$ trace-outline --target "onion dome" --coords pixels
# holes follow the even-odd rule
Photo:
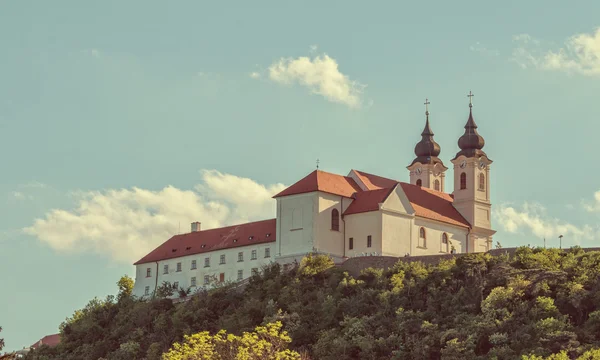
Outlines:
[[[429,103],[426,99],[426,122],[424,130],[421,134],[422,138],[416,145],[414,150],[416,157],[413,161],[410,166],[418,162],[422,164],[430,164],[443,163],[438,157],[441,151],[439,144],[435,142],[433,138],[434,134],[430,128],[429,119],[429,112],[427,106]]]
[[[465,131],[463,135],[459,138],[458,145],[461,150],[456,154],[455,159],[462,155],[468,158],[472,157],[476,157],[487,156],[482,149],[485,145],[485,141],[483,137],[477,133],[477,126],[473,118],[472,111],[472,101],[469,105],[470,111],[468,121],[464,127]],[[469,96],[473,96],[471,93]]]

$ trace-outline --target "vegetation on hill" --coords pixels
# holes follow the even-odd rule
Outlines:
[[[0,351],[4,348],[5,342],[4,344],[4,339],[2,338],[0,338]],[[2,332],[2,328],[0,325],[0,332]]]
[[[276,355],[257,358],[256,351],[267,349],[273,354],[283,352],[292,359],[307,358],[328,360],[361,359],[556,359],[600,359],[600,275],[600,252],[585,252],[576,248],[566,250],[519,248],[513,257],[484,254],[469,254],[429,266],[416,262],[399,262],[390,270],[366,269],[356,279],[332,265],[331,259],[321,256],[307,256],[298,268],[286,272],[277,264],[265,268],[243,288],[227,285],[211,291],[200,291],[188,301],[176,304],[160,296],[150,301],[139,301],[131,295],[132,280],[125,277],[119,281],[119,294],[102,300],[94,299],[84,309],[77,311],[61,325],[61,344],[54,348],[43,347],[30,353],[26,359],[46,360],[113,359],[287,359]],[[212,355],[203,356],[199,351],[213,351]]]

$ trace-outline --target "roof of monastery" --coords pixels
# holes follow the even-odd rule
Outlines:
[[[60,334],[52,334],[54,335],[49,335],[45,336],[40,340],[33,344],[31,347],[35,349],[42,345],[46,345],[50,347],[54,347],[60,343]]]
[[[274,198],[317,191],[348,197],[350,197],[356,192],[361,191],[360,187],[352,178],[317,170],[315,170],[305,177],[289,187],[274,196]]]
[[[396,185],[400,184],[410,203],[415,211],[415,215],[421,217],[463,227],[471,226],[452,204],[453,200],[452,196],[446,193],[405,183],[356,170],[352,170],[359,180],[363,183],[367,190],[362,190],[351,177],[329,173],[317,170],[300,180],[275,196],[278,197],[320,191],[355,199],[344,213],[346,215],[379,210],[379,206],[389,195]]]
[[[231,226],[188,233],[174,236],[138,261],[134,265],[164,260],[222,249],[273,242],[276,240],[276,219],[266,220]]]

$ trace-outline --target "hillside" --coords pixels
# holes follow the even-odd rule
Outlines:
[[[147,303],[130,297],[130,284],[121,279],[119,295],[93,300],[61,325],[62,343],[54,348],[43,347],[29,354],[27,359],[149,359],[158,359],[186,334],[208,331],[213,334],[222,329],[235,334],[253,330],[258,325],[280,321],[292,340],[289,347],[312,359],[544,359],[552,354],[563,352],[557,359],[578,358],[587,351],[600,347],[600,251],[587,252],[574,248],[566,251],[525,248],[517,249],[514,255],[471,254],[443,260],[438,264],[425,265],[420,262],[397,262],[390,270],[366,269],[354,278],[321,256],[305,258],[299,268],[284,272],[277,264],[266,268],[243,288],[236,288],[232,285],[199,293],[188,301],[175,304],[170,300],[158,298]],[[600,359],[600,351],[586,353],[586,359]]]

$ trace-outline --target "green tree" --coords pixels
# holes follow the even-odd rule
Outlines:
[[[212,336],[206,331],[189,336],[185,336],[184,343],[175,343],[171,349],[163,355],[163,360],[192,360],[196,359],[217,360],[291,360],[300,359],[300,353],[286,349],[291,340],[284,330],[280,332],[282,325],[279,321],[262,326],[258,326],[252,334],[246,332],[239,336],[228,334],[223,330]]]
[[[4,348],[5,344],[4,339],[2,338],[0,338],[0,351]],[[0,332],[2,332],[2,328],[0,325]]]
[[[121,277],[117,283],[119,289],[118,298],[119,299],[126,298],[131,296],[133,291],[134,283],[133,279],[127,275],[125,275]]]

